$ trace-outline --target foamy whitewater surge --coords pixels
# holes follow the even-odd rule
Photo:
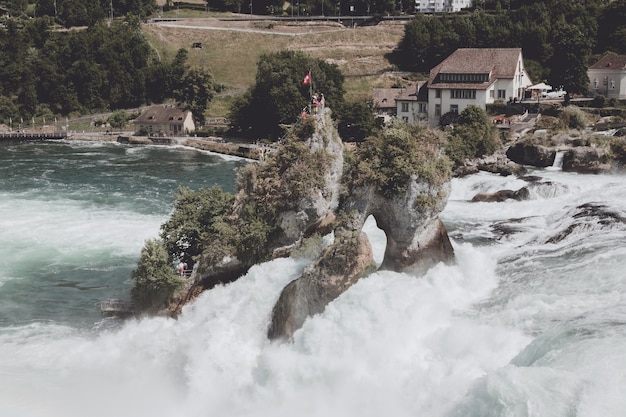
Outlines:
[[[0,415],[31,416],[124,416],[147,415],[161,416],[248,415],[353,415],[380,416],[383,412],[406,417],[417,414],[442,415],[450,406],[449,399],[462,396],[476,377],[507,364],[529,339],[518,332],[498,326],[486,326],[457,314],[487,295],[496,285],[495,263],[469,246],[458,247],[459,265],[435,267],[423,280],[385,271],[361,281],[327,308],[325,313],[308,321],[291,343],[271,343],[265,338],[271,309],[283,286],[301,272],[305,261],[277,260],[253,268],[243,279],[204,294],[192,305],[188,306],[179,320],[157,318],[128,322],[122,329],[91,336],[63,327],[36,325],[12,329],[1,336],[2,354],[0,368],[7,377],[0,382]]]

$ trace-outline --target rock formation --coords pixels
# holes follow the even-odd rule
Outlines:
[[[524,141],[513,144],[506,152],[507,157],[512,161],[524,165],[529,165],[539,167],[548,167],[553,165],[555,159],[556,151],[545,146],[534,143],[530,141]]]
[[[438,216],[445,207],[450,190],[450,164],[442,153],[443,138],[440,134],[422,127],[394,126],[379,137],[367,141],[345,161],[343,145],[333,125],[329,108],[319,114],[300,122],[286,138],[278,150],[267,162],[249,165],[240,173],[239,190],[232,208],[227,233],[213,237],[225,251],[218,256],[208,250],[200,256],[196,281],[174,300],[170,309],[175,312],[186,302],[217,283],[233,281],[254,264],[274,257],[287,256],[308,236],[334,231],[334,240],[298,279],[291,282],[282,292],[274,308],[268,336],[272,338],[290,338],[309,316],[318,313],[360,278],[372,272],[376,268],[367,236],[361,232],[366,220],[371,214],[388,237],[382,268],[419,274],[438,262],[447,262],[453,259],[453,250],[446,231]]]
[[[283,290],[273,310],[268,336],[271,339],[282,339],[290,337],[298,329],[302,326],[308,317],[323,312],[325,306],[340,295],[360,278],[376,269],[376,265],[373,259],[372,248],[366,235],[361,232],[344,230],[337,231],[334,243],[325,249],[318,261],[306,268],[301,277],[290,282]]]

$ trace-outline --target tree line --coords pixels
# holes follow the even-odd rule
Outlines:
[[[484,0],[484,5],[490,10],[480,9],[468,14],[417,15],[405,28],[405,33],[396,52],[391,58],[398,66],[406,70],[421,72],[428,72],[458,48],[478,48],[517,47],[522,48],[526,68],[534,82],[545,80],[552,85],[561,86],[571,93],[586,93],[588,84],[587,68],[604,53],[611,52],[621,54],[626,53],[626,0],[607,1],[601,0],[576,1],[568,0],[512,0],[490,1]]]
[[[205,70],[191,68],[187,62],[187,51],[182,48],[171,62],[162,61],[141,32],[138,18],[130,16],[126,19],[109,25],[101,21],[84,30],[76,31],[64,31],[54,30],[49,19],[43,18],[27,20],[8,19],[0,33],[0,47],[4,51],[0,56],[0,120],[7,124],[9,120],[28,119],[32,117],[43,117],[49,120],[58,115],[85,114],[101,111],[132,108],[148,103],[160,103],[168,99],[174,99],[194,112],[199,122],[203,122],[205,110],[214,93],[214,83],[211,75]]]

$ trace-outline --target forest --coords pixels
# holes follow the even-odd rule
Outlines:
[[[0,43],[3,53],[0,57],[0,120],[7,125],[10,120],[29,119],[33,117],[51,119],[55,117],[137,107],[149,103],[160,103],[167,99],[174,99],[197,114],[198,121],[202,123],[207,104],[214,94],[214,83],[211,75],[205,70],[191,68],[187,63],[187,50],[180,50],[171,62],[160,61],[141,31],[139,20],[130,15],[123,21],[115,22],[109,25],[101,21],[82,31],[65,31],[53,30],[49,19],[41,18],[26,20],[7,19],[4,30],[0,30]]]

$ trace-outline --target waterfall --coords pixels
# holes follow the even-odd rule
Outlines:
[[[562,168],[563,163],[564,151],[557,151],[555,155],[555,158],[553,163],[552,168],[556,170],[561,170]]]

